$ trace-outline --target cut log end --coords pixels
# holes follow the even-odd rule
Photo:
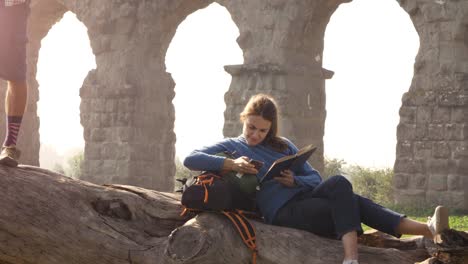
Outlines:
[[[196,225],[192,225],[193,219],[189,221],[185,225],[174,230],[169,237],[169,243],[167,247],[165,252],[166,256],[175,261],[184,262],[194,258],[201,254],[202,254],[203,248],[206,244],[206,235],[204,232],[200,232]]]

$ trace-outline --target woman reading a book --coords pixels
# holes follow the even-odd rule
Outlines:
[[[235,171],[241,174],[256,174],[258,179],[262,181],[259,190],[256,195],[257,205],[264,218],[266,223],[306,230],[319,235],[327,237],[341,239],[344,247],[344,263],[349,264],[358,263],[357,236],[363,233],[361,222],[376,229],[396,237],[406,234],[422,235],[429,238],[435,238],[443,229],[448,228],[448,213],[446,208],[440,207],[436,208],[435,214],[427,224],[411,220],[400,214],[383,207],[370,200],[353,193],[351,184],[344,176],[334,176],[322,182],[320,174],[306,162],[282,171],[270,178],[262,179],[272,164],[277,160],[298,153],[297,147],[286,138],[278,136],[278,108],[273,98],[263,94],[258,94],[251,98],[240,115],[240,119],[243,124],[243,130],[240,136],[232,138],[227,138],[215,144],[194,151],[185,158],[184,165],[189,168],[195,170],[226,171]],[[227,151],[236,155],[233,159],[219,156],[215,154]],[[264,164],[258,171],[250,160],[261,160]]]

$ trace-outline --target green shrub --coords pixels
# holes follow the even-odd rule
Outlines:
[[[346,163],[344,160],[340,159],[341,160],[336,159],[332,159],[325,157],[324,165],[324,172],[322,176],[322,177],[324,180],[332,176],[336,175],[340,175],[344,173],[343,170],[343,168]]]
[[[374,169],[366,168],[359,166],[349,166],[346,171],[350,177],[353,185],[354,192],[360,195],[368,198],[379,204],[386,206],[390,206],[393,205],[393,187],[392,183],[393,175],[393,170],[389,168],[381,169]]]
[[[180,159],[176,155],[175,162],[176,168],[175,179],[180,179],[189,178],[195,175],[199,174],[199,172],[189,170],[189,169],[185,167]],[[175,190],[176,190],[180,189],[182,185],[179,181],[175,181]]]
[[[79,179],[81,177],[82,173],[82,166],[84,158],[84,152],[82,151],[67,159],[67,167],[65,170],[65,175],[75,178]]]
[[[323,175],[323,179],[327,179],[331,176],[338,175],[344,175],[352,182],[353,186],[354,192],[371,200],[385,206],[393,206],[393,187],[392,182],[393,174],[393,170],[389,168],[381,169],[373,169],[355,165],[346,165],[347,163],[341,159],[329,158],[325,157],[325,167]]]

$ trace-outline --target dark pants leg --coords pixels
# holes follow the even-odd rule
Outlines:
[[[347,179],[342,176],[334,176],[323,182],[312,191],[298,195],[291,200],[282,208],[278,212],[273,223],[278,225],[291,227],[306,230],[316,234],[328,237],[335,237],[339,238],[348,232],[355,231],[362,235],[361,222],[384,232],[397,236],[394,231],[403,216],[381,206],[376,204],[370,200],[353,193],[351,184]]]
[[[400,223],[402,218],[406,217],[406,215],[395,212],[376,203],[369,199],[355,194],[356,199],[359,205],[359,207],[361,222],[368,226],[380,231],[399,238],[402,234],[396,233],[396,229]]]

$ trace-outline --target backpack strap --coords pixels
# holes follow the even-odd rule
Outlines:
[[[198,209],[189,208],[185,206],[183,206],[183,209],[181,213],[180,212],[180,216],[185,216],[190,213],[194,214],[194,215],[202,211]]]
[[[214,179],[221,179],[221,177],[215,174],[210,173],[206,173],[198,176],[197,181],[195,184],[200,185],[202,185],[205,191],[204,194],[204,201],[203,201],[205,204],[208,203],[209,198],[209,194],[207,186],[209,186],[213,185]]]
[[[258,249],[257,251],[255,230],[252,225],[248,220],[239,209],[238,211],[222,211],[223,214],[233,223],[241,237],[244,243],[252,252],[252,264],[256,264],[256,260]]]

